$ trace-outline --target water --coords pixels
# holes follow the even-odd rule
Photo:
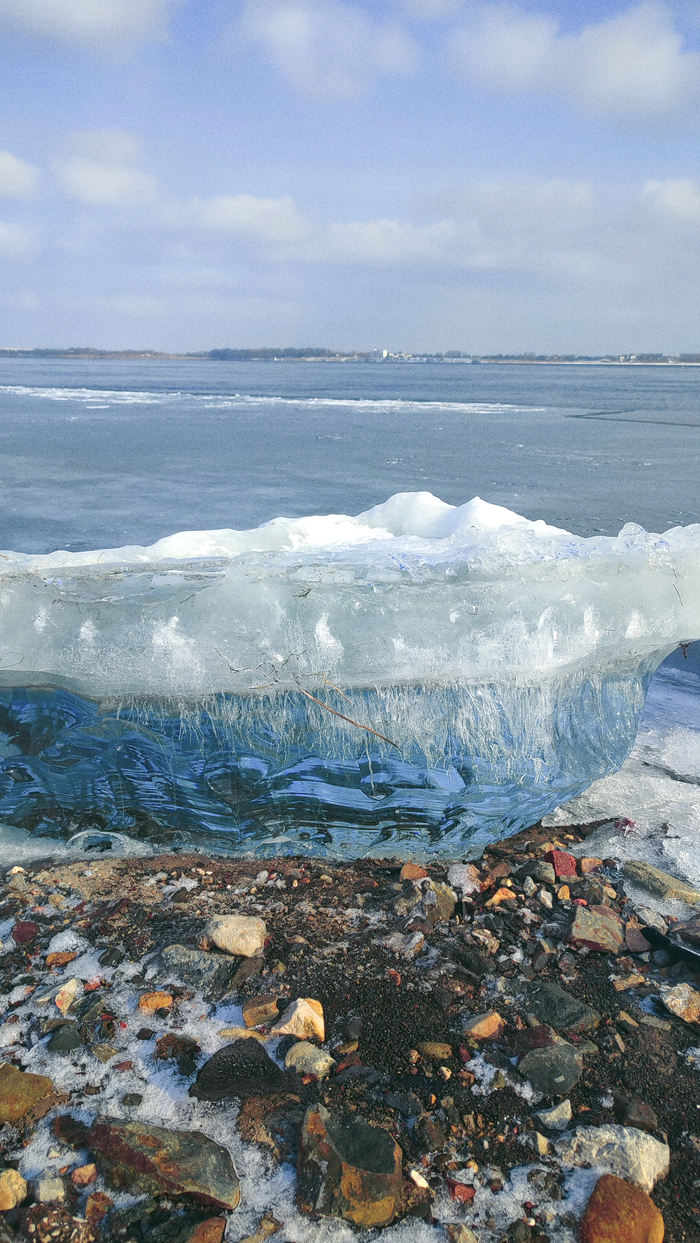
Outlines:
[[[697,462],[700,445],[700,369],[459,365],[144,362],[0,359],[1,545],[30,553],[147,544],[178,530],[249,529],[273,517],[335,512],[355,514],[399,491],[428,490],[455,505],[476,495],[583,535],[614,534],[629,520],[655,531],[700,520]]]
[[[357,513],[399,491],[431,491],[453,505],[476,495],[583,536],[613,535],[630,520],[654,532],[700,521],[697,463],[700,434],[699,369],[368,364],[258,364],[1,359],[0,364],[0,449],[3,465],[0,545],[29,554],[147,544],[181,530],[249,529],[280,514]],[[348,825],[362,824],[367,784],[386,799],[382,815],[367,810],[365,847],[399,848],[418,848],[425,827],[434,846],[445,834],[444,812],[461,777],[454,763],[427,772],[425,758],[402,766],[369,748],[354,776],[309,764],[306,742],[274,775],[280,822],[272,835],[247,813],[280,741],[269,736],[243,757],[228,705],[190,719],[138,706],[100,705],[68,690],[39,691],[14,671],[0,705],[4,765],[0,777],[0,817],[23,832],[9,831],[8,841],[62,839],[95,827],[160,846],[192,839],[263,852],[274,848],[336,852]],[[697,647],[677,673],[665,671],[653,684],[640,734],[645,760],[686,779],[700,776],[699,728],[689,702],[699,691]],[[693,871],[694,810],[685,805],[677,815],[691,847],[676,863]],[[626,814],[616,801],[631,798],[634,782],[609,792],[611,814]],[[599,772],[610,771],[625,755],[612,748]],[[595,786],[598,808],[606,805],[606,778]],[[325,700],[342,710],[342,700],[326,686]],[[324,782],[329,793],[325,813],[316,796]],[[504,824],[509,830],[508,793],[502,788]],[[372,719],[370,699],[352,710]],[[308,815],[312,787],[317,811]]]

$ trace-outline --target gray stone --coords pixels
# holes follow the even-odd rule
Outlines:
[[[599,1025],[601,1018],[600,1014],[585,1003],[577,1000],[558,985],[542,981],[534,981],[528,985],[527,996],[528,1004],[541,1021],[560,1031],[583,1032],[593,1030]]]
[[[573,1133],[553,1142],[557,1155],[564,1165],[579,1167],[587,1163],[591,1166],[638,1185],[649,1194],[657,1182],[668,1174],[670,1155],[669,1147],[642,1131],[613,1124],[597,1127],[577,1127]]]
[[[534,1114],[535,1118],[550,1131],[564,1131],[567,1127],[572,1118],[572,1107],[569,1099],[565,1099],[557,1105],[549,1109],[539,1111]]]
[[[537,885],[531,876],[526,876],[522,886],[523,892],[528,899],[532,898],[537,893]]]
[[[66,1024],[59,1027],[52,1034],[46,1046],[48,1052],[55,1053],[66,1053],[77,1048],[81,1047],[83,1043],[79,1031],[75,1026]]]
[[[556,880],[556,875],[555,870],[552,864],[540,859],[531,869],[531,874],[534,879],[544,884],[555,884]]]
[[[33,1184],[34,1197],[37,1203],[46,1204],[59,1204],[64,1202],[66,1198],[66,1191],[63,1181],[51,1171],[45,1171]]]
[[[211,953],[177,944],[172,944],[163,949],[161,956],[164,971],[168,978],[174,978],[198,990],[206,1000],[216,1001],[226,992],[236,972],[237,960],[227,955]]]
[[[632,882],[667,900],[680,900],[692,905],[700,905],[700,893],[688,884],[642,860],[629,860],[624,867],[624,873]]]
[[[665,936],[668,932],[668,925],[661,915],[647,906],[635,903],[634,910],[640,925],[654,928]]]
[[[579,1082],[583,1069],[583,1060],[573,1046],[563,1043],[535,1049],[525,1055],[520,1062],[518,1068],[520,1072],[526,1076],[534,1088],[546,1096],[555,1097],[564,1096]]]
[[[188,1091],[191,1096],[210,1101],[261,1095],[273,1092],[294,1092],[299,1086],[299,1081],[293,1073],[284,1073],[270,1057],[260,1043],[254,1039],[238,1039],[216,1052],[199,1070],[196,1081]]]

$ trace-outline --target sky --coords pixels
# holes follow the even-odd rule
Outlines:
[[[448,0],[21,0],[0,0],[0,345],[189,351],[257,346],[521,353],[700,352],[700,4]]]

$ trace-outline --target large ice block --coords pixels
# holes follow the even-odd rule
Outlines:
[[[0,820],[40,833],[65,835],[94,824],[143,837],[221,833],[232,851],[315,850],[338,854],[479,851],[485,842],[515,832],[619,767],[633,745],[648,683],[656,666],[678,643],[700,638],[700,525],[652,535],[629,523],[617,537],[581,538],[476,499],[456,508],[427,493],[404,493],[360,515],[277,519],[255,530],[181,533],[144,547],[39,556],[5,553],[0,558],[0,719],[5,757],[0,780]]]

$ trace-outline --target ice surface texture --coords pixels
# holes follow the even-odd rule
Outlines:
[[[479,851],[485,842],[516,832],[620,766],[633,745],[648,683],[656,666],[680,642],[700,638],[700,526],[674,529],[659,537],[629,523],[617,537],[581,538],[475,499],[460,507],[450,507],[428,493],[407,493],[360,515],[278,519],[254,530],[181,533],[144,548],[39,556],[5,553],[0,560],[0,721],[5,756],[0,781],[0,821],[62,836],[93,825],[156,839],[226,833],[225,848],[255,852],[307,850],[335,854]]]

